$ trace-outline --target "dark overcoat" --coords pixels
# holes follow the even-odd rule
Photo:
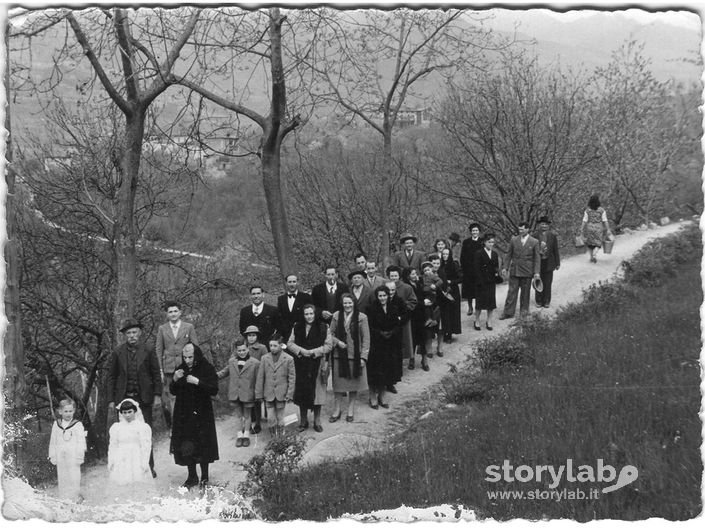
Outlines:
[[[141,404],[152,405],[155,395],[161,396],[162,386],[160,367],[155,350],[141,342],[136,345],[137,350],[136,355],[139,392],[138,400]],[[127,365],[128,357],[127,344],[123,343],[115,349],[110,359],[107,378],[108,392],[110,400],[116,404],[120,402],[126,397],[127,381]]]
[[[395,304],[389,303],[386,314],[377,300],[369,308],[367,313],[371,339],[370,350],[367,368],[368,386],[373,387],[383,387],[396,383],[397,364],[401,346],[401,332],[400,315]]]
[[[195,360],[190,371],[184,362],[177,368],[184,370],[184,376],[170,384],[170,392],[176,396],[172,421],[172,430],[170,448],[170,453],[174,455],[175,463],[182,466],[187,465],[212,462],[219,459],[217,438],[211,397],[216,395],[218,391],[218,380],[215,368],[205,360]],[[197,385],[187,383],[186,379],[189,373],[200,380]]]

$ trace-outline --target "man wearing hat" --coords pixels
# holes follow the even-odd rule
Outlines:
[[[138,403],[146,423],[152,427],[152,405],[161,405],[162,382],[159,364],[155,350],[147,346],[141,339],[143,325],[137,320],[130,318],[123,323],[119,331],[125,335],[126,342],[118,346],[113,352],[110,359],[107,378],[108,396],[109,400],[108,407],[110,413],[115,413],[115,402],[120,402],[126,398],[131,398]],[[150,452],[149,464],[153,477],[157,477],[154,467],[153,453]]]
[[[551,290],[554,271],[560,269],[560,259],[557,235],[548,229],[551,223],[548,216],[541,216],[538,221],[538,231],[534,236],[539,242],[539,251],[541,259],[541,265],[540,278],[543,285],[542,291],[536,290],[535,295],[535,300],[538,307],[549,308],[551,300]]]
[[[394,254],[392,258],[392,264],[397,266],[402,269],[409,268],[414,268],[421,273],[421,265],[424,259],[424,255],[420,252],[415,250],[415,246],[417,239],[415,236],[409,233],[405,233],[400,238],[400,242],[402,249]]]
[[[473,222],[468,227],[471,236],[465,239],[462,243],[460,257],[460,263],[462,271],[462,296],[467,300],[468,306],[468,310],[467,315],[473,315],[473,299],[476,299],[476,273],[474,268],[475,254],[484,248],[480,234],[480,228],[479,224]]]
[[[350,283],[350,292],[355,300],[356,306],[359,312],[366,314],[367,310],[374,300],[374,291],[364,282],[365,274],[362,270],[357,269],[352,271],[348,275],[348,279]]]
[[[528,224],[523,221],[518,224],[518,236],[512,237],[509,246],[502,272],[506,276],[508,271],[509,280],[508,290],[503,313],[499,319],[503,320],[513,317],[515,313],[517,300],[520,291],[520,314],[523,316],[529,314],[530,292],[532,284],[532,279],[540,279],[540,265],[539,241],[529,235]]]
[[[267,343],[277,328],[279,315],[277,307],[264,302],[264,291],[262,286],[256,284],[250,287],[250,295],[252,304],[244,307],[240,310],[239,323],[239,331],[243,336],[248,326],[255,326],[259,329],[261,343]]]

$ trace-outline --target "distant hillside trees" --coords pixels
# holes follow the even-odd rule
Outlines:
[[[643,46],[633,42],[628,42],[613,53],[611,64],[597,69],[592,82],[594,105],[590,115],[592,135],[596,143],[600,157],[596,173],[600,186],[606,191],[603,197],[610,205],[610,212],[616,224],[649,222],[671,213],[670,197],[677,188],[684,183],[683,174],[679,175],[673,170],[683,156],[692,157],[685,145],[693,140],[688,116],[693,115],[693,108],[682,104],[682,95],[675,92],[672,82],[657,81],[651,72],[649,62],[643,53]]]
[[[482,28],[483,15],[456,10],[413,10],[409,9],[352,11],[318,9],[314,21],[318,36],[316,50],[306,60],[317,76],[312,89],[317,97],[339,107],[344,114],[361,121],[380,135],[382,154],[381,162],[370,176],[378,182],[379,209],[375,214],[381,239],[377,252],[384,258],[389,256],[392,217],[387,204],[394,200],[399,176],[395,172],[393,134],[399,127],[400,116],[411,109],[428,110],[432,103],[430,86],[437,85],[463,71],[484,69],[488,51],[505,47],[490,32]]]
[[[561,204],[598,158],[597,150],[590,137],[588,96],[581,78],[540,67],[536,61],[525,57],[505,57],[498,71],[469,76],[450,87],[447,95],[437,109],[441,131],[431,159],[446,177],[443,182],[431,182],[433,191],[455,201],[454,214],[479,222],[486,228],[508,237],[516,232],[517,223],[525,219],[533,226],[542,213],[554,216]]]

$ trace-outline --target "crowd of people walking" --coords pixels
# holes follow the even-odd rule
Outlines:
[[[209,483],[209,465],[220,458],[212,400],[219,390],[219,379],[228,379],[227,396],[238,424],[236,447],[249,447],[251,435],[260,434],[265,416],[271,435],[280,434],[284,426],[284,407],[291,401],[299,408],[298,430],[308,430],[311,416],[315,433],[323,431],[322,409],[329,380],[335,397],[328,422],[354,421],[358,395],[367,388],[370,409],[389,408],[388,393],[395,393],[405,371],[418,368],[429,372],[431,358],[444,356],[443,347],[461,333],[461,298],[465,298],[475,331],[493,331],[497,284],[508,281],[508,292],[499,320],[514,317],[518,301],[521,316],[529,313],[530,291],[534,287],[536,307],[550,307],[553,272],[560,268],[558,241],[547,216],[539,217],[537,233],[531,237],[527,223],[519,222],[517,235],[511,238],[504,259],[497,253],[495,233],[483,233],[479,223],[469,224],[469,237],[462,241],[455,232],[447,239],[436,239],[429,254],[418,249],[416,236],[406,232],[399,239],[401,249],[392,255],[390,264],[380,276],[376,262],[361,253],[355,255],[353,269],[342,279],[336,266],[325,266],[323,280],[307,293],[301,290],[297,274],[285,276],[285,291],[272,306],[264,302],[264,288],[257,284],[250,288],[250,303],[239,311],[239,337],[233,344],[227,365],[217,372],[209,354],[199,348],[195,326],[182,320],[182,307],[176,300],[164,303],[167,322],[158,328],[155,348],[148,347],[142,338],[142,323],[130,318],[120,327],[126,341],[114,350],[108,366],[109,415],[116,421],[110,429],[109,471],[112,482],[125,486],[157,477],[151,444],[152,407],[160,404],[171,433],[170,450],[176,464],[187,467],[186,488]],[[58,467],[60,485],[71,498],[77,496],[86,434],[73,416],[75,404],[67,399],[61,403],[61,416],[51,433],[50,459]],[[610,233],[598,196],[592,196],[580,227],[594,263],[596,250]],[[460,244],[459,259],[452,250]]]

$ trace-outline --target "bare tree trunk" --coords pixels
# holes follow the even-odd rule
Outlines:
[[[118,204],[119,208],[118,219],[116,223],[115,244],[116,264],[117,272],[115,306],[114,310],[115,324],[120,325],[124,319],[135,316],[136,304],[137,276],[136,235],[134,221],[134,209],[139,173],[145,118],[144,110],[140,109],[130,116],[126,116],[125,140],[124,151],[120,157],[119,168],[122,180],[118,193]]]
[[[280,172],[280,144],[277,140],[273,145],[264,148],[262,154],[262,175],[264,191],[267,205],[275,248],[279,263],[282,276],[297,272],[293,248],[283,194]]]
[[[8,39],[9,29],[6,25],[5,38],[6,55],[5,88],[6,109],[5,116],[5,127],[8,131],[5,154],[6,160],[6,166],[5,176],[7,188],[7,195],[5,204],[6,212],[6,228],[7,238],[4,249],[6,280],[4,300],[5,304],[5,312],[8,322],[3,345],[5,360],[5,379],[3,383],[4,394],[8,396],[6,404],[20,412],[25,406],[26,387],[24,373],[24,354],[21,331],[20,289],[19,244],[17,239],[16,220],[15,172],[12,165],[13,158],[10,111],[9,44]]]
[[[388,205],[391,201],[391,195],[392,191],[391,187],[392,173],[392,128],[389,122],[388,116],[385,115],[383,127],[384,131],[383,138],[383,162],[381,187],[385,198],[382,202],[379,214],[381,234],[382,232],[381,247],[379,252],[381,261],[385,269],[391,264],[390,251],[390,225]]]

